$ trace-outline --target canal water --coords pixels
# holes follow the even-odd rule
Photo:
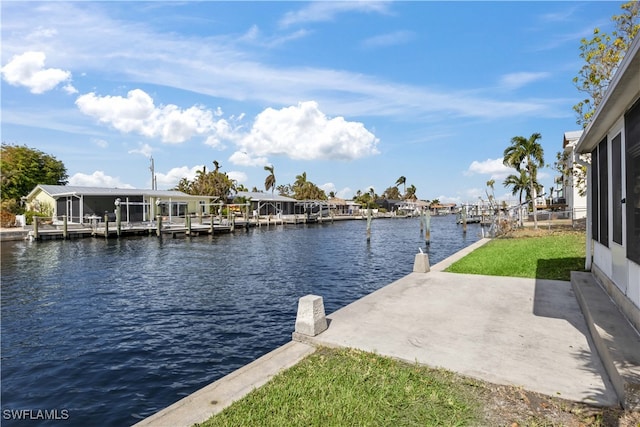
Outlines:
[[[431,247],[426,248],[418,219],[377,219],[372,222],[371,241],[366,241],[366,221],[343,221],[330,224],[271,226],[221,235],[177,238],[136,237],[117,239],[90,238],[66,241],[28,242],[3,242],[1,249],[1,392],[2,425],[35,425],[15,418],[39,418],[36,425],[84,426],[88,425],[121,426],[133,424],[291,340],[299,298],[310,293],[322,296],[328,314],[410,273],[419,247],[428,252],[432,265],[480,239],[480,226],[470,225],[465,236],[453,216],[432,217]],[[44,423],[42,418],[58,418]]]

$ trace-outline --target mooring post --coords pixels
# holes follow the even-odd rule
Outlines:
[[[191,235],[191,216],[187,213],[186,217],[185,218],[187,229],[186,233],[187,235]]]
[[[34,230],[33,236],[35,240],[38,240],[39,236],[39,217],[37,216],[33,216],[34,228],[33,232]]]
[[[367,210],[367,227],[366,232],[367,242],[370,242],[371,236],[371,230],[372,214],[370,206]]]
[[[68,220],[66,214],[63,218],[63,237],[64,239],[68,239]]]
[[[118,197],[115,201],[115,205],[116,207],[115,211],[116,219],[116,224],[117,236],[120,237],[121,233],[121,211],[120,200]]]
[[[106,212],[104,217],[105,225],[105,238],[107,238],[109,234],[109,228],[108,215]]]
[[[213,237],[214,233],[214,218],[213,214],[210,214],[210,233]]]
[[[425,214],[425,237],[426,245],[430,245],[430,225],[431,215],[430,210],[427,210]]]
[[[466,206],[463,206],[462,216],[463,228],[463,234],[466,234],[467,230],[467,213]]]
[[[159,237],[161,237],[162,231],[162,217],[163,216],[159,215],[157,217],[157,222],[156,235]]]
[[[299,334],[312,337],[321,333],[328,328],[322,297],[315,295],[307,295],[299,299],[297,315],[295,325],[295,334]]]

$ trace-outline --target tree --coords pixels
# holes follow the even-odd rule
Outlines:
[[[307,180],[306,172],[304,172],[300,175],[296,176],[296,180],[292,187],[293,193],[293,197],[298,200],[326,200],[327,198],[326,193],[315,184]]]
[[[492,208],[494,208],[495,197],[494,192],[495,179],[490,179],[490,180],[486,182],[487,188],[485,191],[488,198],[489,203]],[[489,193],[489,189],[491,190]]]
[[[190,181],[186,178],[182,178],[173,189],[193,195],[197,195],[212,196],[226,202],[230,192],[236,190],[234,181],[225,173],[219,171],[219,165],[217,161],[214,161],[214,170],[207,172],[206,166],[196,172],[196,175],[193,181]]]
[[[619,64],[622,60],[631,43],[640,30],[640,3],[636,0],[627,2],[621,6],[623,13],[612,17],[616,29],[610,35],[603,32],[598,28],[594,29],[593,37],[589,40],[585,38],[581,39],[580,56],[586,61],[573,81],[578,90],[587,94],[587,98],[574,105],[573,109],[578,115],[577,122],[585,128],[590,122],[607,89],[612,78]]]
[[[519,196],[519,204],[522,205],[522,195],[523,191],[528,191],[529,187],[529,182],[526,170],[522,169],[524,170],[520,170],[519,175],[511,174],[506,177],[502,185],[507,188],[511,187],[512,193],[515,196],[517,193]]]
[[[417,190],[415,186],[416,185],[411,184],[406,190],[405,195],[405,199],[413,200],[413,201],[417,200],[416,192]]]
[[[544,166],[544,151],[538,140],[542,138],[540,133],[533,133],[528,139],[521,136],[516,136],[511,139],[511,145],[504,150],[503,163],[507,166],[515,168],[519,172],[524,169],[527,173],[528,188],[530,188],[534,221],[534,228],[538,229],[537,220],[537,209],[535,200],[537,197],[537,170]]]
[[[290,184],[285,184],[287,185],[279,185],[275,188],[280,196],[291,197],[291,196],[293,192],[292,188]]]
[[[403,185],[403,194],[406,194],[406,178],[405,176],[401,176],[397,179],[396,183],[396,187],[400,185]]]
[[[0,187],[0,195],[3,202],[11,200],[15,201],[18,207],[21,198],[29,194],[38,184],[59,185],[65,185],[69,182],[66,168],[63,163],[54,157],[36,149],[30,148],[25,145],[19,146],[2,143],[0,153],[0,168],[1,172]]]
[[[265,179],[265,190],[267,191],[271,190],[273,195],[274,188],[275,190],[276,180],[274,172],[274,166],[272,165],[270,166],[264,166],[264,170],[269,172],[269,174]]]
[[[398,200],[402,199],[402,196],[399,191],[396,185],[388,188],[383,192],[382,197],[383,198],[389,200]]]

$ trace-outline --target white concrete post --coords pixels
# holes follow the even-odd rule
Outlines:
[[[428,254],[422,252],[416,254],[414,262],[413,272],[426,273],[430,271],[430,268]]]
[[[299,299],[297,315],[295,326],[295,332],[303,335],[312,336],[316,336],[328,328],[323,302],[323,298],[321,296],[311,295],[307,295]]]

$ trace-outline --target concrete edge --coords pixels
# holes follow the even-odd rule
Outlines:
[[[598,283],[591,273],[572,271],[571,276],[571,284],[587,324],[592,339],[606,371],[613,385],[621,404],[625,409],[640,410],[640,336],[602,287]]]
[[[298,342],[291,341],[197,391],[149,417],[135,424],[136,427],[192,426],[207,420],[249,393],[265,384],[280,372],[295,365],[317,349],[313,346]]]
[[[487,243],[492,240],[489,238],[483,238],[478,241],[464,248],[441,261],[431,267],[431,271],[442,271],[449,267],[452,264]]]

